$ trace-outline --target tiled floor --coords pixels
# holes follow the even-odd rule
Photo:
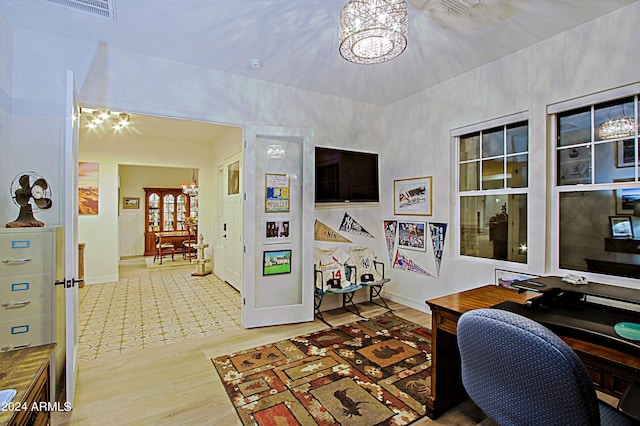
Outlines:
[[[202,277],[192,277],[193,268],[168,268],[166,272],[155,272],[151,274],[130,275],[112,283],[87,285],[79,291],[79,361],[105,357],[180,341],[194,337],[206,336],[241,328],[241,316],[240,295],[236,290],[213,274]]]

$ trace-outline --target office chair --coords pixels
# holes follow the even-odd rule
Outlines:
[[[463,384],[469,396],[485,414],[500,425],[560,425],[632,425],[632,421],[618,410],[598,400],[593,383],[585,367],[572,349],[554,333],[538,323],[514,313],[497,309],[478,309],[467,312],[460,317],[457,327],[457,339],[460,352]]]

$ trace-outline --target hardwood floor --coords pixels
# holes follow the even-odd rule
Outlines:
[[[95,425],[99,424],[128,425],[239,425],[240,421],[212,365],[211,358],[237,351],[316,331],[328,327],[317,319],[313,322],[252,329],[240,329],[217,335],[193,338],[177,343],[173,343],[109,357],[80,362],[77,380],[75,408],[69,413],[53,412],[53,425]],[[471,401],[467,401],[444,415],[435,422],[427,418],[413,424],[476,425],[486,417]],[[392,307],[397,315],[418,323],[430,325],[431,321],[430,315],[392,302]],[[325,318],[332,324],[336,325],[359,320],[357,316],[338,310],[326,313]],[[363,316],[370,317],[382,314],[384,310],[374,305],[363,304]]]

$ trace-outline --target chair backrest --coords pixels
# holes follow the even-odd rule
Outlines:
[[[463,385],[471,398],[490,418],[502,425],[600,425],[600,417],[597,395],[587,370],[572,349],[553,332],[536,322],[517,314],[497,309],[477,309],[461,315],[457,327],[457,336],[461,359]]]

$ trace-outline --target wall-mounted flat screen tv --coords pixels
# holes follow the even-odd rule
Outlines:
[[[315,147],[315,203],[364,202],[379,202],[379,191],[378,154],[321,147]]]

